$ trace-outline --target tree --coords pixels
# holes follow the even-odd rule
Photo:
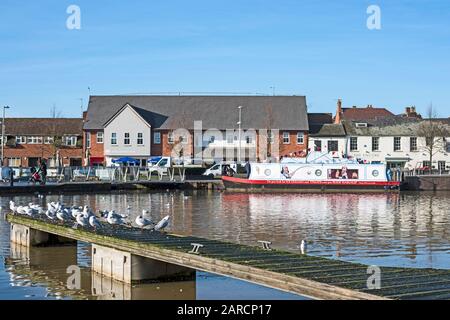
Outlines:
[[[58,159],[58,154],[60,149],[63,144],[63,138],[60,131],[60,128],[58,127],[56,119],[58,119],[62,117],[62,112],[57,110],[55,105],[54,104],[50,111],[51,118],[54,120],[51,124],[50,136],[51,140],[50,143],[49,143],[52,149],[51,152],[53,158],[56,166],[58,167],[61,165],[58,163],[56,163],[56,160],[61,161],[61,159]]]
[[[275,135],[272,131],[274,126],[275,119],[274,121],[274,115],[273,110],[272,103],[271,103],[266,106],[266,115],[265,124],[267,131],[266,152],[266,157],[269,158],[272,156],[272,139],[274,140],[278,138],[279,137],[275,137]]]
[[[438,120],[437,114],[434,109],[432,105],[429,105],[427,112],[427,119],[423,121],[420,125],[418,129],[417,135],[425,138],[426,142],[424,147],[424,151],[428,154],[429,158],[430,168],[430,173],[432,170],[433,157],[438,153],[445,150],[446,144],[446,137],[449,136],[450,132],[447,126],[442,122]]]

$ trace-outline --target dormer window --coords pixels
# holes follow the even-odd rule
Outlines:
[[[367,123],[359,122],[360,123],[356,123],[356,127],[360,128],[367,127],[368,127],[368,124]]]

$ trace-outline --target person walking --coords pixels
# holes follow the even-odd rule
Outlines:
[[[47,172],[47,167],[45,161],[46,160],[41,160],[40,163],[39,167],[41,175],[41,180],[42,180],[41,184],[44,185],[46,184]]]

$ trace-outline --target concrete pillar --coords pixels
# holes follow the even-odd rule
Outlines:
[[[19,245],[28,247],[46,244],[64,244],[68,243],[72,244],[76,244],[76,240],[75,240],[36,230],[26,226],[15,224],[11,224],[10,237],[11,242],[15,243]]]
[[[92,247],[92,270],[108,277],[127,283],[130,283],[151,280],[167,280],[171,278],[192,277],[195,275],[195,270],[188,268],[134,255],[130,253],[93,244]]]

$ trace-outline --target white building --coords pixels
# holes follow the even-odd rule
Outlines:
[[[113,159],[117,159],[123,157],[131,157],[140,160],[142,166],[145,166],[147,161],[151,155],[151,126],[140,113],[138,108],[126,104],[107,121],[104,125],[104,153],[107,166],[111,165]]]
[[[392,117],[374,121],[368,123],[360,121],[356,122],[352,121],[343,121],[347,137],[347,145],[348,155],[372,163],[376,162],[385,163],[390,167],[398,167],[410,170],[430,167],[430,153],[427,149],[426,138],[417,135],[421,123],[428,120],[415,119],[411,119],[400,117]],[[434,153],[432,167],[437,170],[442,171],[446,171],[450,170],[450,137],[440,137],[436,139],[436,149]],[[450,130],[450,119],[440,119],[439,122]]]

